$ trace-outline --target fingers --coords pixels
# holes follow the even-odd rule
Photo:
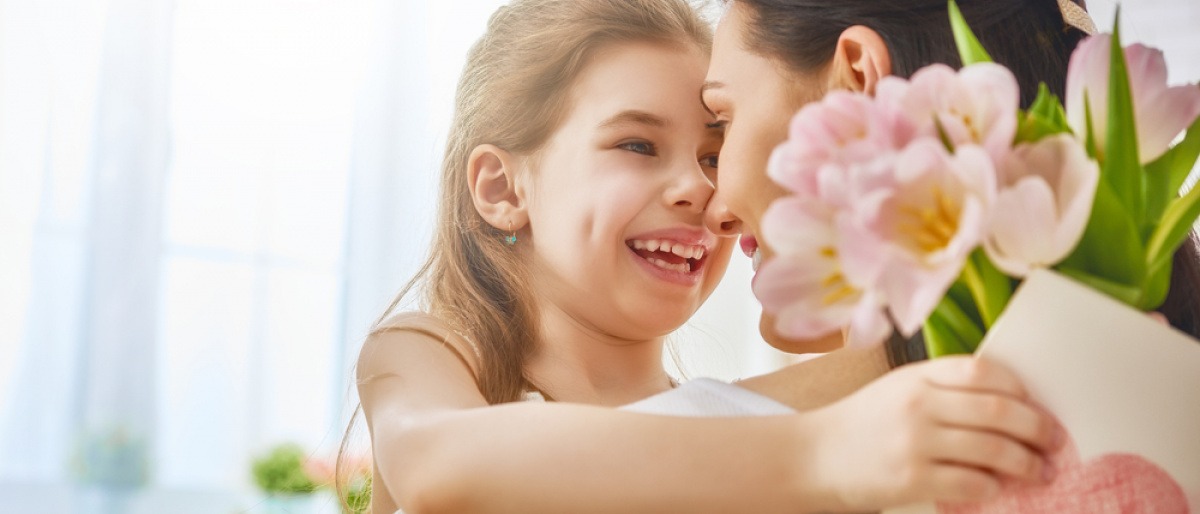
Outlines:
[[[939,387],[1001,393],[1020,399],[1027,397],[1026,390],[1018,377],[1001,364],[966,356],[956,356],[936,359],[922,364],[921,370],[929,382]]]
[[[999,494],[1001,487],[1000,481],[995,475],[977,468],[952,464],[935,464],[924,476],[924,490],[933,494],[929,495],[938,501],[959,502],[971,502],[988,500]]]
[[[937,462],[971,467],[1022,480],[1037,483],[1045,483],[1053,478],[1054,471],[1050,464],[1036,451],[1008,437],[995,433],[955,428],[944,428],[936,431],[929,441],[934,445],[927,449],[931,458]]]
[[[1060,433],[1061,429],[1051,416],[1039,409],[1023,401],[1007,395],[952,389],[936,389],[928,395],[927,407],[936,422],[949,427],[996,433],[1041,451],[1046,452],[1056,449],[1061,440]]]

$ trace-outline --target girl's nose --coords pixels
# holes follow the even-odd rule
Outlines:
[[[665,198],[668,204],[677,207],[686,208],[690,213],[701,214],[710,200],[715,190],[713,185],[696,165],[697,170],[691,170],[687,173],[681,173],[671,186],[667,189]]]

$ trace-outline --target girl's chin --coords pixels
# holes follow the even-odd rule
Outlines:
[[[760,332],[764,340],[773,347],[783,352],[795,354],[826,353],[842,348],[844,344],[841,332],[836,332],[821,338],[813,339],[790,339],[779,334],[775,329],[775,319],[772,315],[763,313],[759,323]]]

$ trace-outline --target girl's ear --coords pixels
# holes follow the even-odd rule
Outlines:
[[[517,161],[511,153],[494,145],[484,144],[473,148],[468,160],[468,185],[475,208],[487,223],[502,231],[513,231],[521,229],[528,223],[528,219],[523,191],[517,184]]]
[[[881,36],[874,30],[862,25],[848,27],[839,37],[830,68],[830,80],[832,88],[839,88],[868,93],[873,95],[880,79],[891,74],[892,69],[889,50]]]

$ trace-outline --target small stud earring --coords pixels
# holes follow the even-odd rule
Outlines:
[[[507,245],[511,246],[517,244],[517,236],[515,232],[512,228],[512,223],[510,220],[508,223],[508,227],[510,235],[504,237],[504,240]]]

